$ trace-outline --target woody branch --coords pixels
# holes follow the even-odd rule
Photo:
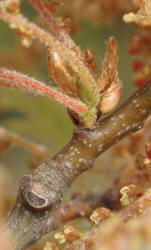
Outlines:
[[[64,195],[74,180],[84,171],[92,167],[95,160],[98,156],[124,137],[140,129],[151,112],[151,81],[150,81],[116,111],[114,113],[103,120],[99,121],[92,130],[84,129],[79,129],[75,130],[72,140],[66,145],[64,149],[50,159],[46,161],[36,169],[32,175],[22,177],[20,184],[18,196],[14,206],[8,217],[8,231],[13,239],[14,249],[24,249],[31,245],[38,240],[45,234],[59,226],[56,223],[57,213],[57,209],[59,206]]]

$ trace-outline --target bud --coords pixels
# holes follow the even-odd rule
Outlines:
[[[120,199],[121,204],[123,207],[127,206],[132,203],[139,198],[144,194],[145,190],[140,184],[131,184],[127,186],[123,186],[120,190],[120,192],[122,195]]]
[[[66,224],[64,227],[64,233],[67,241],[70,242],[74,240],[80,239],[82,237],[82,233],[76,228],[72,225]]]
[[[132,185],[122,187],[120,190],[120,192],[122,195],[120,199],[120,201],[123,207],[127,206],[131,203],[133,202],[133,198],[132,200],[131,197],[129,195],[130,190],[135,188],[135,185],[131,184]]]
[[[108,86],[112,85],[113,82],[117,82],[118,80],[118,73],[117,69],[118,59],[119,50],[118,45],[114,37],[110,37],[107,43],[107,46],[104,58],[101,64],[101,73],[99,78],[98,81],[99,86],[101,91],[104,91]]]
[[[87,47],[84,57],[84,62],[89,69],[92,74],[96,77],[97,77],[97,66],[96,62],[95,57],[91,48],[89,47]]]
[[[52,50],[48,50],[48,58],[49,74],[55,83],[56,82],[63,91],[70,96],[75,97],[77,97],[78,88],[76,82],[77,78],[75,74],[69,64],[55,51],[51,49]]]
[[[94,210],[90,217],[90,220],[96,225],[98,225],[101,221],[110,217],[111,215],[111,211],[107,208],[103,207],[99,207],[101,208],[96,208],[98,209]]]
[[[119,101],[121,96],[122,89],[122,85],[120,81],[118,79],[118,82],[113,82],[110,87],[106,90],[101,100],[100,105],[100,111],[105,114],[109,113],[110,112],[115,108]]]

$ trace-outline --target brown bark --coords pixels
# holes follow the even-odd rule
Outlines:
[[[140,129],[151,112],[151,80],[145,86],[135,93],[136,94],[132,97],[115,112],[103,120],[97,122],[96,126],[92,130],[84,129],[75,129],[72,140],[65,146],[66,147],[50,159],[46,161],[35,170],[32,175],[25,176],[21,179],[18,196],[14,206],[8,217],[8,230],[13,238],[14,249],[22,250],[26,248],[41,238],[45,234],[53,230],[58,226],[56,222],[57,214],[57,209],[59,206],[64,195],[72,183],[82,172],[87,170],[92,167],[95,160],[98,156],[120,140],[126,136]]]

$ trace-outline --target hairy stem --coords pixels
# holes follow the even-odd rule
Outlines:
[[[105,151],[124,137],[142,128],[144,122],[151,112],[151,80],[132,97],[116,111],[111,115],[96,124],[96,127],[91,130],[85,129],[76,129],[72,139],[64,149],[50,159],[46,161],[36,169],[32,175],[26,176],[23,177],[20,183],[19,191],[16,203],[9,215],[8,220],[8,231],[13,237],[14,249],[24,249],[26,248],[41,238],[41,236],[56,228],[57,224],[56,223],[57,220],[56,211],[64,195],[72,183],[82,172],[87,170],[92,167],[95,160],[101,153]]]
[[[60,55],[64,58],[65,62],[66,60],[72,68],[76,73],[80,80],[80,82],[85,91],[83,92],[87,93],[87,101],[85,101],[85,103],[88,107],[88,109],[87,113],[83,117],[85,127],[92,127],[96,120],[97,114],[97,105],[99,104],[100,98],[99,92],[99,88],[96,81],[95,80],[89,70],[84,64],[75,54],[72,50],[68,49],[65,45],[58,40],[51,34],[38,27],[38,26],[33,23],[30,22],[20,14],[16,15],[13,15],[5,11],[3,7],[3,2],[4,1],[0,2],[0,18],[11,25],[9,26],[13,29],[19,30],[19,32],[20,32],[24,31],[23,35],[28,36],[32,38],[38,38],[40,42],[44,44],[49,48],[54,48],[58,53]]]
[[[81,61],[82,58],[82,54],[80,50],[73,41],[68,34],[62,27],[60,23],[60,22],[57,21],[50,12],[51,11],[48,11],[44,4],[44,2],[40,0],[29,0],[32,4],[45,20],[47,23],[52,32],[53,32],[60,41],[64,43],[66,47],[70,49],[74,52],[76,56],[78,56]]]
[[[0,68],[0,87],[5,87],[15,89],[17,89],[37,95],[41,95],[46,96],[59,102],[74,111],[80,114],[82,113],[86,113],[87,109],[87,107],[84,103],[79,100],[70,97],[62,93],[55,88],[46,85],[34,79],[20,73]]]

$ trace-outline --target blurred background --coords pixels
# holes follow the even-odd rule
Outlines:
[[[71,139],[74,127],[64,107],[45,97],[35,97],[22,93],[18,90],[14,91],[6,89],[0,89],[0,125],[23,136],[46,146],[52,155],[56,153]],[[72,38],[83,52],[88,45],[93,49],[98,65],[99,72],[101,63],[104,56],[107,41],[110,36],[115,36],[119,44],[120,51],[119,56],[119,74],[120,78],[123,83],[123,92],[120,104],[129,97],[133,88],[132,58],[128,53],[128,44],[130,37],[134,32],[134,26],[123,23],[122,16],[119,15],[113,22],[102,24],[95,23],[86,18],[81,20],[79,24],[80,29],[72,34]],[[46,83],[54,86],[54,82],[48,77],[47,56],[46,51],[44,47],[36,41],[28,48],[23,47],[20,42],[20,38],[16,33],[9,29],[8,25],[0,20],[0,66],[22,72],[42,81]],[[32,157],[30,153],[19,147],[12,147],[8,152],[0,153],[0,164],[4,167],[6,171],[8,170],[11,177],[11,193],[14,200],[17,191],[19,180],[24,174],[30,173],[32,169],[31,165]],[[97,160],[96,167],[87,173],[83,174],[74,184],[70,192],[79,191],[82,193],[96,192],[100,192],[100,186],[102,193],[110,184],[110,177],[114,174],[114,170],[109,161],[106,161],[105,165],[110,171],[110,175],[101,169],[100,162],[107,157],[108,152]],[[30,19],[47,28],[27,1],[24,1],[21,7],[23,13]],[[105,183],[104,187],[102,189],[102,183]],[[69,192],[65,200],[70,196]],[[89,185],[95,182],[95,185]]]

